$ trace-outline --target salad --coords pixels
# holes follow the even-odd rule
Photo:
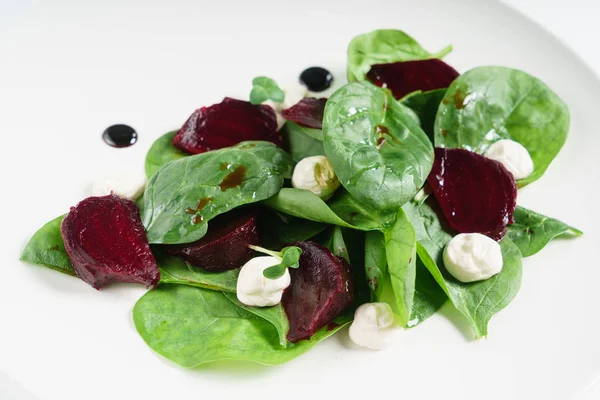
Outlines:
[[[401,30],[378,30],[354,37],[348,46],[347,83],[328,98],[282,87],[268,77],[255,77],[249,101],[230,98],[196,110],[180,128],[157,139],[148,152],[145,167],[147,181],[130,181],[127,185],[105,182],[90,196],[34,233],[20,259],[75,276],[97,289],[113,282],[141,283],[149,289],[132,310],[137,332],[152,350],[189,369],[216,360],[241,360],[273,365],[291,360],[348,325],[350,338],[358,345],[374,349],[383,347],[386,333],[393,329],[413,329],[449,302],[465,318],[477,339],[488,335],[488,321],[515,298],[521,285],[522,258],[534,255],[556,237],[582,235],[580,231],[564,223],[516,205],[518,189],[540,179],[565,142],[569,128],[569,111],[561,99],[540,80],[522,71],[496,66],[477,67],[461,74],[442,60],[452,46],[431,54]],[[328,87],[333,77],[323,68],[312,68],[302,80],[318,92]]]

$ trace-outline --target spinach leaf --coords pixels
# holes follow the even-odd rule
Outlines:
[[[581,236],[583,232],[558,220],[544,216],[522,207],[517,206],[514,213],[514,223],[508,226],[507,235],[519,249],[524,258],[535,254],[543,248],[553,239],[560,236]]]
[[[417,252],[420,259],[460,313],[464,315],[472,328],[477,338],[487,335],[487,324],[493,315],[508,305],[516,295],[520,287],[522,269],[521,254],[517,246],[506,236],[500,243],[504,262],[502,272],[486,280],[472,283],[462,283],[451,276],[443,266],[443,250],[447,243],[452,239],[452,235],[446,227],[442,225],[432,201],[428,201],[419,206],[409,202],[403,207],[414,226],[417,237]]]
[[[334,213],[324,201],[312,192],[307,190],[291,188],[283,188],[275,195],[263,201],[263,204],[275,210],[295,217],[307,219],[313,221],[347,227],[353,227],[342,219],[335,213]]]
[[[411,37],[402,31],[386,29],[384,30],[377,30],[354,37],[350,43],[348,49],[348,81],[356,81],[364,80],[366,75],[374,64],[392,63],[397,62],[423,60],[434,58],[441,58],[452,50],[452,46],[449,46],[436,53],[430,53],[424,49]]]
[[[367,280],[371,292],[370,301],[381,301],[381,295],[383,288],[383,280],[385,279],[387,272],[387,262],[385,248],[385,241],[383,233],[375,231],[367,232],[365,236],[365,259],[364,263]]]
[[[504,67],[480,67],[471,70],[460,76],[451,84],[440,106],[435,124],[435,147],[463,148],[480,153],[484,152],[491,144],[500,139],[512,139],[523,145],[528,151],[533,160],[535,168],[530,176],[517,182],[520,187],[537,180],[544,172],[564,144],[569,128],[569,113],[567,107],[559,97],[541,81],[524,72]]]
[[[299,125],[288,120],[284,125],[283,134],[293,160],[297,162],[307,157],[319,155],[325,155],[322,141],[317,140],[307,135],[303,130],[311,128],[303,128]]]
[[[321,142],[324,140],[323,135],[323,131],[320,129],[311,128],[294,123],[292,121],[288,121],[286,122],[292,123],[296,125],[297,129],[306,135],[316,140]]]
[[[298,218],[283,214],[270,210],[263,220],[262,218],[259,223],[259,231],[261,235],[260,243],[265,247],[270,248],[280,248],[290,243],[307,240],[324,231],[329,225],[304,219]]]
[[[518,247],[506,236],[500,243],[504,263],[502,271],[498,274],[486,280],[470,283],[463,283],[450,276],[445,270],[441,270],[429,254],[426,248],[418,244],[418,254],[426,267],[450,299],[458,311],[465,316],[475,334],[476,338],[487,336],[488,323],[492,316],[508,305],[516,295],[520,287],[522,272],[521,254]]]
[[[329,200],[328,204],[332,211],[345,221],[351,224],[357,229],[366,231],[373,230],[382,230],[389,226],[394,222],[396,215],[396,211],[379,211],[360,202],[347,191],[341,188],[336,191],[333,198]]]
[[[24,249],[20,258],[23,261],[34,264],[43,265],[52,269],[72,276],[77,276],[72,266],[71,261],[65,249],[60,228],[64,215],[54,219],[47,223],[34,234]]]
[[[346,191],[341,188],[337,190],[333,198],[327,203],[310,191],[292,188],[283,188],[277,194],[262,203],[279,212],[296,217],[327,224],[367,231],[372,230],[382,230],[394,220],[396,213],[384,212],[373,209],[357,201]]]
[[[176,244],[193,242],[206,234],[209,219],[242,205],[261,201],[277,193],[281,187],[285,178],[291,176],[292,160],[286,152],[271,143],[257,141],[255,142],[243,142],[235,146],[191,156],[169,163],[159,170],[150,180],[142,199],[141,215],[150,243]]]
[[[434,314],[448,299],[448,297],[432,276],[419,257],[417,257],[416,264],[416,273],[415,290],[411,313],[406,327],[413,328]]]
[[[145,173],[149,180],[158,170],[169,162],[189,156],[191,155],[174,147],[172,143],[177,131],[171,131],[161,136],[153,143],[146,156],[145,163]]]
[[[408,220],[403,210],[399,209],[394,225],[384,233],[386,257],[393,290],[399,314],[398,315],[400,324],[404,326],[408,323],[412,307],[415,289],[416,271],[416,236],[414,228]]]
[[[236,293],[237,280],[239,273],[239,269],[237,269],[221,272],[207,272],[195,267],[192,267],[181,258],[168,255],[155,247],[152,249],[160,271],[160,283],[165,283],[186,285],[198,287],[211,290]]]
[[[160,285],[157,289],[147,292],[136,304],[133,311],[134,323],[143,340],[156,352],[184,367],[192,368],[201,364],[221,360],[249,361],[268,365],[281,364],[302,354],[343,327],[350,320],[346,317],[334,320],[339,325],[332,329],[323,328],[309,339],[282,347],[280,343],[280,336],[273,324],[264,319],[237,306],[222,293],[183,285]]]
[[[325,109],[323,125],[325,152],[343,186],[359,201],[375,209],[382,210],[397,209],[414,196],[424,183],[431,169],[433,161],[433,147],[426,135],[415,121],[410,110],[394,99],[389,90],[379,88],[367,82],[348,84],[336,91],[329,99]]]
[[[410,109],[415,112],[420,122],[420,126],[427,135],[431,142],[434,143],[434,125],[438,109],[442,101],[447,90],[446,88],[423,92],[416,92],[405,97],[401,102]]]
[[[257,105],[267,100],[271,100],[277,103],[280,103],[284,101],[285,95],[283,91],[276,83],[273,79],[264,76],[260,76],[253,79],[252,84],[253,86],[250,95],[250,103]]]
[[[264,319],[272,324],[277,330],[279,337],[279,342],[281,346],[286,347],[288,342],[287,339],[287,334],[289,330],[289,322],[285,313],[285,311],[281,303],[272,307],[262,307],[248,306],[240,302],[235,294],[224,292],[223,293],[227,299],[237,306],[251,313]]]

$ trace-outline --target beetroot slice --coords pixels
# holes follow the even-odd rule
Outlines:
[[[373,65],[367,75],[367,79],[379,87],[389,88],[396,99],[400,99],[409,94],[416,91],[428,91],[443,88],[447,88],[460,74],[453,68],[439,59],[428,60],[401,62],[386,64],[377,64]]]
[[[173,144],[176,148],[191,154],[198,154],[208,151],[232,146],[244,141],[255,140],[269,141],[281,146],[283,141],[277,130],[277,125],[275,113],[271,107],[264,105],[254,105],[249,102],[225,97],[222,102],[208,107],[202,107],[193,113],[174,137]]]
[[[327,325],[353,302],[353,285],[350,267],[346,261],[336,256],[328,249],[314,242],[306,241],[291,244],[301,248],[303,252],[300,258],[298,269],[290,269],[291,279],[291,284],[284,292],[282,301],[290,326],[287,338],[293,343],[309,338],[319,329]]]
[[[210,272],[219,272],[239,268],[252,258],[253,250],[249,249],[248,245],[259,245],[259,236],[257,226],[257,216],[253,210],[236,210],[217,217],[209,222],[207,235],[195,242],[181,245],[169,245],[164,247],[168,254],[180,256],[193,266],[197,267]]]
[[[513,175],[500,163],[469,151],[461,149],[450,149],[436,148],[434,165],[427,180],[450,226],[461,233],[482,233],[496,240],[500,240],[506,232],[506,226],[513,222],[513,214],[516,206],[517,188]]]
[[[322,129],[322,124],[325,106],[328,98],[303,98],[299,103],[289,108],[282,111],[281,114],[284,119],[291,121],[310,128],[318,129]]]
[[[77,204],[64,219],[61,226],[61,232],[65,247],[78,276],[97,290],[111,282],[141,283],[148,287],[154,287],[159,283],[160,275],[156,262],[151,252],[137,206],[134,202],[115,195],[101,197],[90,197]]]

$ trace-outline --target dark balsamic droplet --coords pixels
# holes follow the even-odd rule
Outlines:
[[[121,124],[117,124],[108,127],[103,133],[102,136],[104,142],[110,146],[118,148],[129,147],[137,142],[138,135],[136,131],[131,127],[127,125]]]
[[[333,81],[333,76],[327,69],[320,67],[311,67],[306,69],[301,73],[300,78],[300,82],[306,86],[310,91],[315,92],[320,92],[325,90],[329,88]]]

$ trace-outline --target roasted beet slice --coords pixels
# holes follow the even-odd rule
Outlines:
[[[158,284],[160,276],[157,264],[151,252],[140,217],[139,210],[134,202],[114,195],[102,197],[88,197],[73,207],[63,221],[61,227],[61,232],[65,247],[77,274],[80,278],[97,289],[111,282],[121,282],[140,283],[152,288]]]
[[[434,165],[427,180],[450,226],[461,233],[481,233],[499,241],[505,234],[507,225],[513,222],[513,215],[516,205],[517,187],[513,176],[501,163],[484,157],[476,153],[461,149],[450,149],[436,148]]]
[[[318,129],[322,129],[322,123],[324,111],[327,100],[326,98],[303,98],[300,102],[293,106],[282,111],[281,114],[284,119],[291,121],[310,128]]]
[[[298,269],[289,269],[291,276],[291,285],[284,291],[282,302],[289,321],[288,339],[294,343],[304,339],[308,339],[319,329],[328,324],[353,302],[353,285],[350,267],[346,261],[336,256],[328,249],[314,242],[306,241],[291,244],[301,248],[303,252],[300,258]]]
[[[428,60],[401,62],[386,64],[377,64],[373,65],[367,75],[367,79],[379,87],[385,87],[390,89],[396,99],[400,99],[408,94],[419,90],[423,92],[448,87],[460,74],[453,68],[439,59]]]
[[[256,140],[269,141],[281,146],[283,140],[277,131],[277,124],[275,112],[271,107],[264,105],[254,105],[249,102],[225,97],[222,102],[208,107],[202,107],[193,113],[174,137],[173,144],[176,148],[191,154],[198,154],[208,151],[232,146],[243,141]]]
[[[190,244],[164,246],[166,252],[172,255],[180,256],[192,265],[210,272],[219,272],[238,268],[245,264],[253,256],[253,250],[249,249],[247,245],[259,245],[259,235],[257,227],[257,216],[253,210],[235,210],[219,216],[209,222],[207,234],[199,240]]]

